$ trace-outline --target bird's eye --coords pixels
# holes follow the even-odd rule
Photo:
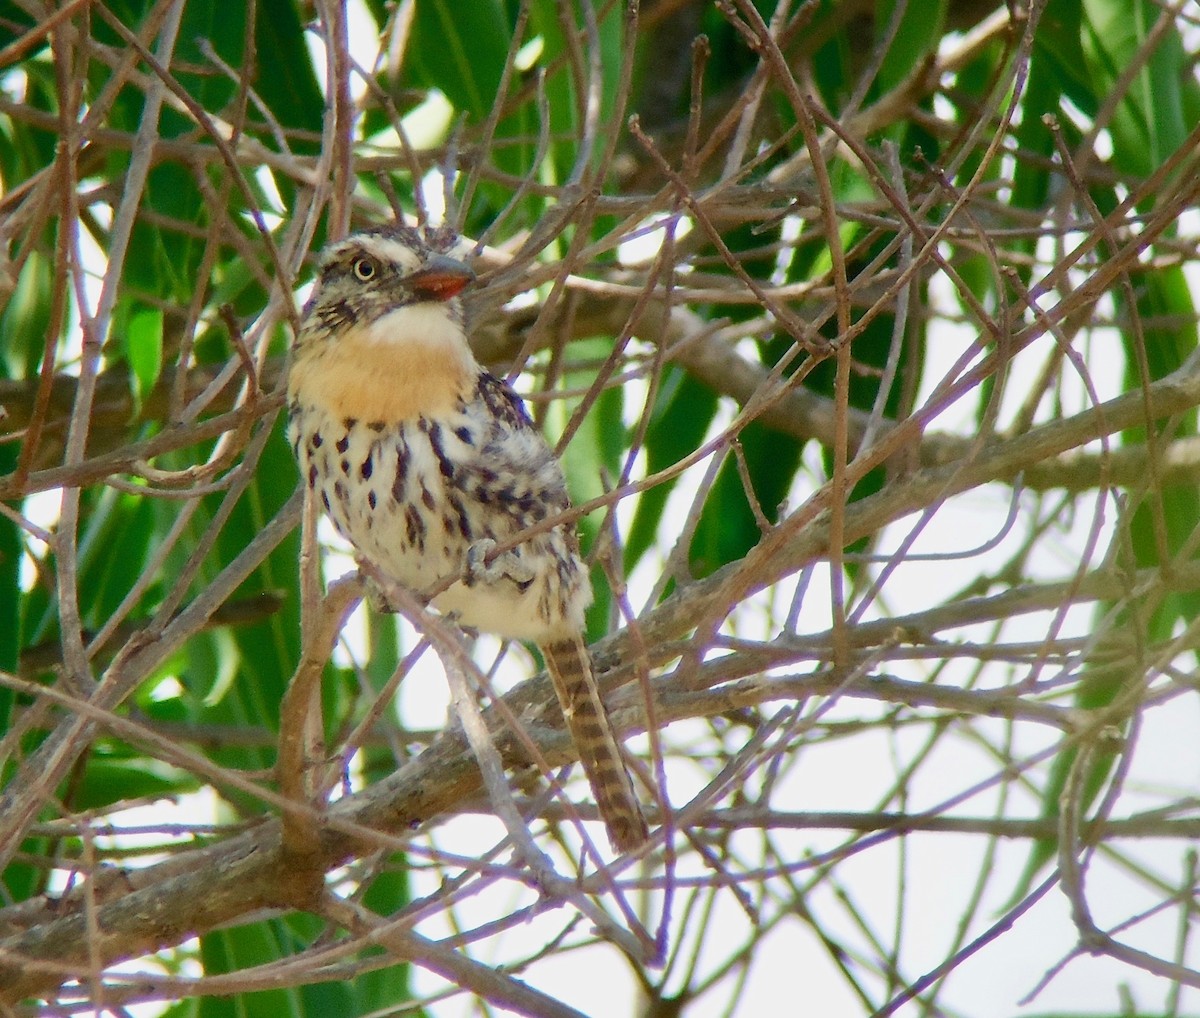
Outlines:
[[[352,269],[357,279],[364,282],[368,281],[375,277],[377,270],[376,264],[373,260],[366,257],[361,257],[354,260],[352,264]]]

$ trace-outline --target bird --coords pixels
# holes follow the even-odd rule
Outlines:
[[[368,569],[420,596],[429,591],[432,606],[464,627],[534,643],[541,652],[614,852],[638,850],[648,839],[647,824],[600,693],[585,640],[585,612],[594,595],[572,523],[562,522],[523,537],[528,528],[571,509],[563,469],[513,387],[482,368],[471,351],[460,293],[476,278],[470,266],[452,255],[454,237],[447,229],[419,229],[398,222],[365,229],[330,244],[320,254],[316,280],[295,335],[287,381],[288,436],[310,494]]]

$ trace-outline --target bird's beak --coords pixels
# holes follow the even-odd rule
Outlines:
[[[459,294],[467,285],[475,279],[475,274],[471,268],[459,260],[443,255],[435,255],[427,261],[425,265],[405,278],[404,282],[418,295],[426,300],[444,302]]]

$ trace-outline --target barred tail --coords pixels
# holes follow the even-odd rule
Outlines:
[[[541,648],[571,734],[606,827],[610,843],[615,851],[626,852],[640,847],[648,838],[648,827],[635,794],[632,782],[621,758],[619,745],[599,693],[586,646],[579,637],[546,642]]]

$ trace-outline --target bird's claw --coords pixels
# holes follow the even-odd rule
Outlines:
[[[492,583],[507,579],[519,585],[527,584],[536,576],[534,569],[522,560],[518,553],[514,550],[503,552],[491,563],[487,563],[487,558],[495,549],[496,541],[490,538],[482,538],[472,543],[467,549],[465,566],[466,582],[468,586],[480,581]]]

